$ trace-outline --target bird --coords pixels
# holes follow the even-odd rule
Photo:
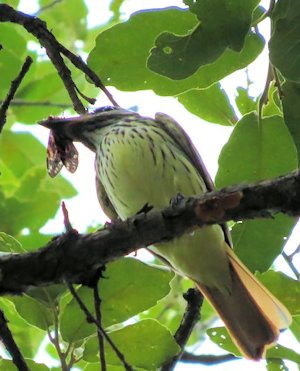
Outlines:
[[[157,113],[153,119],[122,108],[108,106],[78,117],[62,118],[50,118],[39,123],[50,130],[52,136],[48,148],[48,172],[54,177],[64,164],[72,173],[76,170],[78,158],[73,142],[80,142],[95,153],[96,188],[99,202],[103,210],[111,220],[119,219],[124,220],[135,215],[147,205],[157,210],[166,207],[177,194],[188,197],[205,193],[214,189],[213,183],[197,150],[189,137],[176,120],[163,113]],[[223,321],[229,332],[233,341],[244,357],[253,360],[258,360],[265,356],[266,350],[276,342],[282,329],[288,328],[291,322],[291,315],[284,305],[267,290],[238,258],[233,250],[229,231],[226,225],[215,224],[203,227],[167,242],[161,242],[148,248],[156,255],[160,257],[178,274],[190,279],[214,308]]]

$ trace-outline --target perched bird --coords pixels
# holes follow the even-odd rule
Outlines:
[[[204,166],[200,156],[189,138],[177,122],[167,115],[159,113],[153,119],[119,108],[107,107],[89,115],[67,119],[49,119],[39,123],[51,130],[52,139],[48,161],[48,168],[50,175],[55,176],[64,164],[71,172],[76,170],[77,154],[72,141],[81,142],[95,153],[96,186],[100,204],[107,215],[112,219],[120,218],[124,220],[138,213],[147,203],[156,209],[165,208],[177,193],[187,196],[198,195],[213,189],[213,185]],[[292,318],[287,310],[255,277],[236,256],[230,246],[230,237],[226,226],[213,225],[201,228],[192,233],[188,233],[169,242],[160,243],[150,248],[157,255],[161,256],[177,273],[190,278],[215,309],[223,320],[233,340],[245,357],[256,360],[262,358],[267,347],[276,342],[280,330],[289,326]]]

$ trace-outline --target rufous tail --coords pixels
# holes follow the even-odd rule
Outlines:
[[[276,342],[280,330],[288,327],[291,322],[291,317],[288,311],[255,277],[237,257],[229,246],[226,247],[230,264],[232,280],[232,289],[230,294],[223,293],[219,290],[214,288],[210,288],[200,283],[196,283],[197,287],[213,306],[224,322],[234,342],[245,357],[254,360],[259,360],[264,356],[266,349]]]

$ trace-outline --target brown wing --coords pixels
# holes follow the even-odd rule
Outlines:
[[[61,158],[60,152],[56,144],[54,133],[50,130],[49,135],[47,150],[47,167],[48,173],[51,177],[55,177],[61,170],[63,166],[63,162]]]
[[[98,199],[101,207],[105,214],[112,220],[116,220],[118,217],[117,213],[114,208],[106,192],[104,187],[96,175],[96,190]]]
[[[64,165],[71,174],[75,172],[78,166],[78,153],[72,141],[66,139],[58,138],[52,130],[50,130],[49,135],[47,150],[47,168],[48,172],[51,177],[55,177],[61,170]]]
[[[156,113],[155,119],[159,124],[163,125],[164,130],[170,135],[178,146],[186,155],[195,167],[204,181],[208,191],[214,191],[214,184],[209,174],[199,153],[195,147],[191,140],[185,132],[177,122],[171,117],[163,113]],[[221,224],[224,234],[226,242],[232,247],[232,242],[231,238],[230,233],[226,224]]]

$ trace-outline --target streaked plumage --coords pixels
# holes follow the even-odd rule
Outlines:
[[[155,208],[162,208],[168,205],[171,198],[180,193],[185,196],[189,196],[211,190],[213,186],[199,155],[186,134],[174,120],[164,114],[157,114],[155,120],[121,109],[114,109],[86,116],[81,119],[51,120],[41,123],[55,132],[57,136],[69,140],[80,141],[96,153],[96,180],[98,197],[103,209],[111,219],[118,217],[124,220],[138,212],[147,203]],[[156,254],[161,256],[179,273],[192,279],[200,290],[214,306],[224,321],[234,340],[244,355],[249,358],[258,359],[262,357],[268,344],[275,342],[279,334],[279,329],[287,327],[290,322],[290,316],[285,307],[266,290],[237,258],[230,247],[230,236],[225,226],[214,225],[205,227],[167,243],[161,243],[153,248]]]

